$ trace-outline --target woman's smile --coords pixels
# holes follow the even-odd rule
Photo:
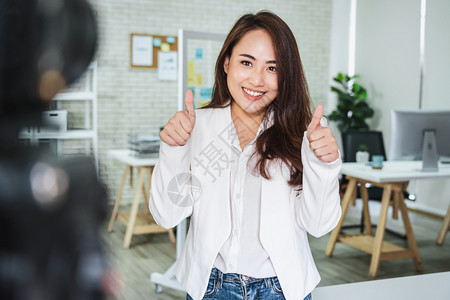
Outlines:
[[[263,95],[264,97],[265,92],[262,92],[254,90],[248,88],[242,87],[243,92],[244,94],[249,100],[254,101],[258,100],[262,98]]]

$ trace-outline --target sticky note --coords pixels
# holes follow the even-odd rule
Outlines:
[[[166,52],[170,51],[170,45],[167,43],[162,43],[161,46],[161,51]]]
[[[201,86],[202,85],[204,84],[203,78],[203,74],[199,73],[197,73],[196,75],[195,73],[195,78],[196,84]]]
[[[212,95],[212,88],[200,88],[200,100],[210,100]]]
[[[190,74],[190,73],[193,74],[195,73],[195,61],[193,60],[189,60],[187,64],[187,73]]]
[[[166,38],[166,42],[169,44],[174,44],[175,42],[175,37],[171,36],[167,36]]]
[[[189,74],[188,72],[187,77],[187,85],[193,86],[194,84],[195,86],[195,78],[194,74]]]
[[[156,47],[160,47],[161,45],[161,40],[160,38],[154,37],[153,40],[153,46]]]
[[[202,59],[203,57],[203,49],[201,48],[196,48],[195,57],[197,59]]]

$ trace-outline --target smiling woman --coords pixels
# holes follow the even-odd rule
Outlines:
[[[224,70],[227,75],[227,86],[234,101],[231,104],[231,110],[233,118],[238,117],[242,119],[251,118],[260,124],[265,114],[265,107],[271,103],[278,95],[278,77],[276,71],[276,63],[274,50],[272,45],[272,41],[268,33],[262,30],[254,30],[247,33],[234,47],[231,56],[226,58],[224,65]]]
[[[211,102],[200,110],[194,110],[192,92],[187,90],[185,100],[186,110],[178,112],[172,117],[161,132],[161,144],[159,160],[153,172],[149,206],[156,223],[167,228],[175,226],[187,216],[192,216],[185,247],[173,273],[188,293],[187,299],[310,299],[310,293],[320,280],[307,240],[307,232],[317,237],[325,234],[336,226],[341,213],[338,189],[338,175],[341,163],[335,140],[329,128],[322,126],[323,106],[319,105],[312,116],[308,90],[295,38],[287,24],[274,13],[263,11],[256,14],[248,14],[241,17],[232,28],[225,41],[216,63],[214,88]],[[181,185],[190,203],[178,204],[169,197],[168,183],[181,172],[189,172],[192,177]],[[193,182],[199,181],[202,185],[194,196]]]

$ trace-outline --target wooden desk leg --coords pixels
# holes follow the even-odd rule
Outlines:
[[[334,250],[335,245],[339,237],[340,231],[344,221],[349,205],[352,199],[353,194],[356,189],[356,179],[354,178],[350,178],[342,203],[342,214],[338,224],[334,230],[332,232],[325,253],[327,256],[331,256]]]
[[[147,176],[148,181],[147,190],[149,193],[146,204],[147,211],[148,210],[150,213],[148,201],[150,196],[151,185],[152,175],[154,168],[154,166],[150,166],[152,167],[149,167],[148,178]]]
[[[150,212],[149,211],[149,202],[148,204],[149,197],[149,193],[151,182],[151,178],[152,168],[150,167],[145,167],[145,172],[147,175],[148,180],[147,187],[144,182],[143,189],[144,201],[146,209],[146,211]]]
[[[442,245],[444,241],[445,237],[447,233],[450,229],[450,205],[447,212],[447,213],[443,221],[442,226],[439,233],[438,237],[437,242],[438,245]]]
[[[373,245],[373,249],[370,268],[369,272],[370,276],[375,277],[379,266],[381,253],[385,230],[387,218],[388,208],[389,207],[392,190],[392,184],[387,184],[384,188],[381,204],[381,209],[377,226],[376,233]]]
[[[127,227],[125,236],[124,241],[124,246],[125,248],[129,248],[135,225],[137,213],[138,213],[140,197],[144,185],[145,173],[145,168],[141,167],[138,167],[139,177],[138,186],[136,187],[136,191],[129,217],[129,221]]]
[[[351,202],[352,206],[356,206],[357,193],[357,189],[355,188],[353,191],[353,192],[351,196]]]
[[[121,184],[119,189],[111,217],[108,228],[108,232],[111,232],[114,224],[117,218],[119,205],[120,205],[120,201],[122,196],[123,189],[125,185],[128,174],[130,173],[131,167],[130,165],[126,165],[122,178]]]
[[[133,177],[134,175],[133,168],[134,167],[130,166],[130,179],[129,183],[130,187],[133,187]]]
[[[394,220],[398,220],[398,214],[399,206],[400,201],[403,201],[403,192],[401,191],[395,191],[393,197],[393,205],[392,217]]]
[[[413,231],[409,218],[408,211],[405,203],[403,199],[402,198],[399,202],[399,206],[401,213],[402,218],[406,233],[409,248],[413,253],[413,260],[416,270],[422,272],[423,268],[419,252]]]
[[[363,210],[365,229],[365,234],[373,235],[372,234],[372,228],[369,210],[368,193],[365,183],[362,183],[361,186],[361,194],[363,202]]]

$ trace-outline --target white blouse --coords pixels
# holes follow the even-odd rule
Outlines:
[[[236,129],[232,126],[231,133],[233,137],[231,146],[233,150],[230,164],[230,201],[232,230],[230,235],[220,250],[215,261],[214,266],[224,273],[236,273],[258,278],[272,277],[276,275],[271,260],[262,245],[259,238],[260,226],[261,190],[261,175],[254,176],[251,171],[255,161],[248,161],[255,147],[255,141],[263,129],[264,122],[262,122],[254,139],[241,150],[239,140],[236,133]]]

